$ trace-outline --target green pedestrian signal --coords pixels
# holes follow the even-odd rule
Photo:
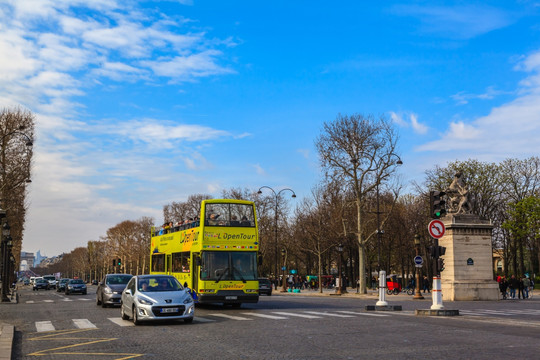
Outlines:
[[[442,198],[446,193],[442,191],[430,191],[430,216],[435,219],[438,219],[446,215],[445,201]]]

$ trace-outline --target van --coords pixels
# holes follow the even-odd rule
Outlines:
[[[30,284],[33,285],[36,277],[35,276],[31,276],[33,277],[30,277]]]

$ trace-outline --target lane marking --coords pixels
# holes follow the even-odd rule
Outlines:
[[[76,327],[80,329],[88,329],[97,328],[96,326],[87,319],[72,319],[73,322]]]
[[[53,300],[43,300],[43,302],[47,303],[51,303],[55,301]]]
[[[113,318],[109,318],[107,319],[120,326],[124,327],[135,326],[132,321],[124,320],[120,317],[115,317]]]
[[[319,316],[310,315],[304,314],[293,313],[285,312],[272,312],[275,314],[287,316],[301,317],[302,318],[313,319],[322,318]]]
[[[251,320],[253,320],[248,318],[242,317],[229,315],[225,314],[213,313],[214,314],[209,314],[207,315],[221,317],[230,319],[235,320],[244,321]]]
[[[39,322],[35,322],[35,324],[37,332],[43,332],[54,331],[55,329],[51,321],[37,321]]]
[[[344,317],[348,318],[355,317],[351,315],[348,315],[336,314],[324,312],[306,311],[303,312],[305,313],[317,315],[321,315],[328,316],[346,318]]]
[[[386,317],[390,315],[386,314],[368,313],[359,312],[347,311],[337,311],[340,313],[358,315],[365,316],[382,317]]]
[[[195,322],[207,323],[208,322],[214,322],[217,320],[209,319],[202,317],[195,316],[194,319]]]
[[[30,301],[26,301],[27,304],[32,304],[36,302],[32,300],[31,300]]]
[[[269,315],[267,314],[249,313],[244,313],[242,314],[254,316],[258,317],[271,319],[278,320],[288,319],[288,318],[280,316]]]

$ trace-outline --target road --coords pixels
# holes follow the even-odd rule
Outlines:
[[[121,320],[119,308],[103,308],[95,304],[95,287],[89,286],[88,295],[64,295],[53,290],[34,292],[29,288],[20,289],[20,304],[0,304],[0,321],[15,325],[14,359],[179,359],[183,358],[198,359],[404,359],[428,358],[433,359],[491,359],[529,357],[537,358],[540,335],[540,299],[488,302],[445,302],[445,309],[460,309],[459,317],[421,317],[414,314],[414,309],[428,309],[432,303],[430,299],[415,301],[409,296],[388,296],[389,303],[402,305],[403,311],[381,312],[366,312],[365,305],[375,305],[375,296],[344,297],[318,296],[309,293],[263,296],[258,304],[244,304],[241,309],[219,306],[197,306],[194,324],[163,322],[135,327],[131,321]]]

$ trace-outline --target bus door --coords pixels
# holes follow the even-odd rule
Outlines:
[[[192,278],[192,282],[191,286],[193,291],[198,292],[198,283],[200,268],[200,254],[198,253],[192,253],[191,265],[192,263],[193,265],[193,271],[191,272]]]
[[[166,273],[170,275],[172,272],[172,255],[170,254],[168,254],[166,258],[165,271]]]

